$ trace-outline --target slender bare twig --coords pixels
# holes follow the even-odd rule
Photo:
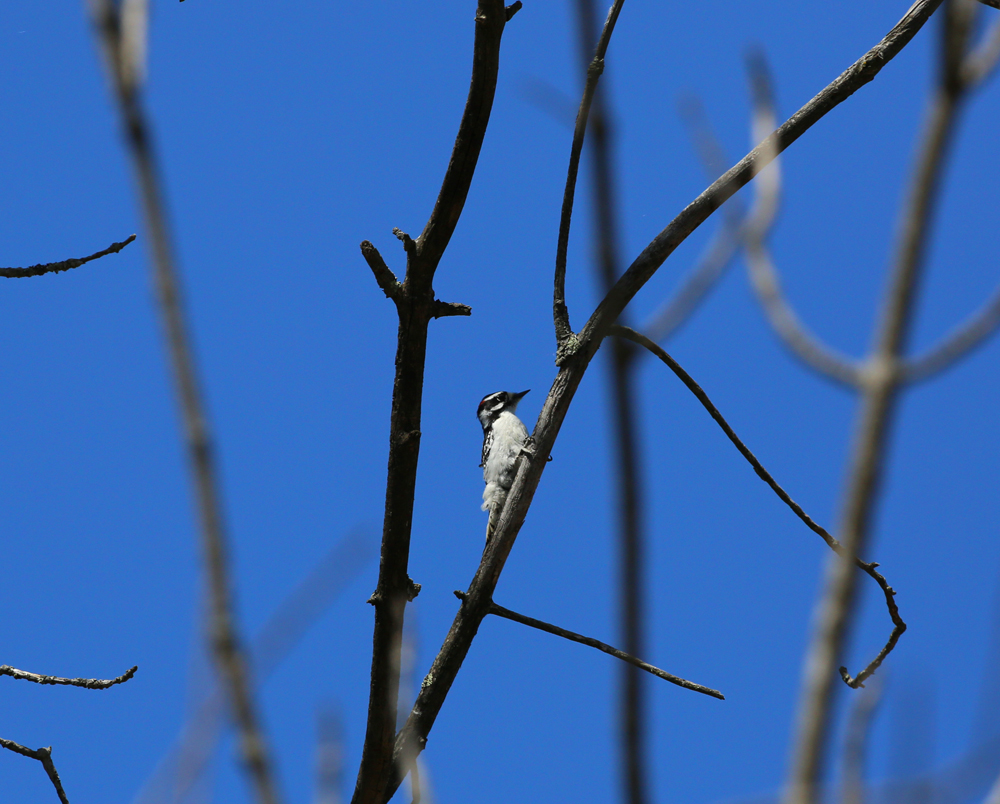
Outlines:
[[[604,58],[624,0],[615,0],[610,9],[588,69],[584,90],[576,120],[564,193],[559,230],[554,281],[554,299],[553,308],[555,332],[557,341],[557,365],[562,364],[561,356],[569,356],[575,351],[574,338],[565,299],[565,279],[569,237],[576,182],[590,109],[599,79],[604,69]]]
[[[396,739],[394,754],[397,758],[421,751],[483,619],[487,616],[494,591],[532,501],[566,413],[594,355],[622,310],[684,239],[765,166],[759,157],[774,148],[756,148],[694,200],[645,248],[594,311],[578,338],[578,345],[572,358],[563,359],[534,429],[535,458],[521,462],[496,531],[486,549],[461,607],[424,681],[408,720]],[[770,136],[779,152],[785,149],[820,119],[875,76],[912,39],[943,0],[918,0],[892,30],[877,44]],[[380,801],[386,802],[398,788],[405,768],[397,764]]]
[[[138,670],[138,666],[134,666],[123,674],[113,679],[106,680],[93,678],[68,678],[38,674],[19,670],[8,665],[0,665],[0,676],[9,676],[16,679],[25,680],[44,685],[66,685],[89,689],[103,690],[130,680]]]
[[[646,537],[643,514],[643,479],[640,463],[635,392],[634,350],[627,344],[615,341],[609,351],[610,370],[608,376],[612,431],[614,435],[614,469],[617,516],[619,624],[618,629],[625,653],[636,657],[645,653]],[[608,292],[620,274],[619,229],[612,157],[612,133],[606,84],[600,93],[595,92],[591,105],[589,150],[593,166],[594,229],[595,264],[602,293]],[[635,665],[627,663],[620,666],[618,699],[617,728],[621,749],[623,800],[629,804],[643,804],[648,800],[647,735],[647,694],[645,677]],[[588,75],[594,52],[593,42],[598,36],[597,0],[577,0],[578,51],[581,67]]]
[[[725,696],[717,690],[681,678],[645,662],[626,652],[598,640],[513,611],[492,602],[488,613],[497,616],[597,649],[646,672],[683,688],[698,692],[725,701]],[[467,597],[466,593],[459,591],[453,593],[461,600],[465,601]]]
[[[353,800],[354,804],[375,804],[382,800],[386,784],[397,773],[394,749],[399,688],[399,665],[405,605],[420,589],[407,575],[414,493],[419,452],[422,390],[429,320],[444,314],[469,314],[470,308],[436,302],[433,287],[434,273],[456,227],[469,190],[490,117],[498,74],[500,45],[506,22],[522,7],[519,1],[505,8],[501,0],[480,0],[477,7],[471,86],[450,161],[436,203],[421,235],[415,240],[396,229],[407,256],[405,280],[399,284],[372,244],[365,240],[361,249],[381,288],[395,303],[399,319],[395,376],[390,421],[389,454],[380,570],[377,588],[369,601],[375,606],[375,619],[369,705],[366,735]]]
[[[787,804],[810,804],[815,801],[830,731],[829,723],[833,694],[833,671],[843,646],[854,608],[856,577],[849,558],[865,553],[878,488],[883,472],[887,441],[900,383],[901,356],[905,351],[918,283],[931,227],[932,213],[945,157],[965,89],[960,73],[972,24],[973,5],[965,0],[949,0],[944,18],[940,76],[932,96],[909,193],[900,215],[900,232],[891,279],[872,352],[861,370],[862,402],[856,429],[839,529],[845,553],[827,563],[826,579],[805,664],[793,743],[793,757],[786,793]],[[867,669],[854,680],[841,668],[843,680],[854,687],[865,680]]]
[[[844,741],[841,804],[865,804],[864,784],[865,767],[868,756],[868,742],[874,715],[877,707],[881,700],[885,682],[879,676],[857,697],[849,718]]]
[[[697,398],[753,468],[757,474],[775,493],[813,532],[817,533],[837,555],[842,556],[873,578],[883,592],[893,625],[892,631],[886,644],[873,661],[855,678],[851,678],[844,667],[840,668],[841,675],[850,686],[859,687],[879,667],[884,659],[893,649],[899,638],[906,629],[906,625],[900,617],[894,600],[895,592],[877,570],[878,564],[866,562],[846,552],[846,547],[813,520],[788,494],[774,479],[739,438],[712,403],[708,396],[677,362],[660,347],[645,336],[626,327],[618,325],[611,328],[610,334],[626,338],[648,349],[669,367]]]
[[[0,746],[8,750],[26,757],[38,760],[42,765],[50,779],[62,804],[70,804],[64,790],[57,770],[51,757],[51,747],[43,747],[36,749],[30,749],[20,744],[0,737]]]
[[[0,268],[0,277],[11,278],[22,278],[39,276],[50,273],[56,273],[76,268],[112,253],[117,253],[137,238],[134,233],[124,241],[114,243],[107,248],[83,258],[73,258],[53,263],[39,264],[24,268]]]
[[[212,652],[228,693],[230,707],[239,732],[242,756],[261,804],[274,804],[279,800],[232,606],[232,590],[228,574],[227,539],[215,471],[213,446],[199,384],[176,273],[151,130],[142,106],[140,86],[145,68],[132,62],[145,51],[125,38],[145,29],[134,21],[125,27],[120,9],[112,0],[90,0],[92,19],[116,97],[150,237],[154,277],[182,417],[189,462],[195,491],[208,581],[209,613],[208,631]],[[132,13],[141,13],[145,6],[135,5]]]

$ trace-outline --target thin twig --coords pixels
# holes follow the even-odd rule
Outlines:
[[[489,613],[599,650],[675,685],[725,701],[725,696],[717,690],[681,678],[645,662],[626,652],[593,638],[585,636],[534,618],[522,615],[492,602]],[[457,590],[453,593],[461,600],[466,601],[467,594]]]
[[[814,521],[788,494],[774,479],[739,438],[702,389],[671,356],[645,336],[626,327],[615,325],[609,334],[626,338],[648,349],[671,369],[706,409],[758,475],[793,512],[814,532],[819,535],[836,554],[845,557],[875,580],[883,592],[893,625],[892,631],[886,644],[873,661],[855,678],[851,678],[844,667],[839,669],[846,683],[853,687],[863,686],[863,682],[874,672],[895,646],[899,638],[906,629],[906,625],[900,617],[894,599],[895,592],[877,570],[878,564],[874,562],[865,562],[847,552],[845,546]]]
[[[539,484],[549,456],[576,391],[607,332],[629,302],[679,244],[716,209],[765,166],[759,159],[761,150],[755,149],[683,210],[642,252],[596,309],[579,335],[579,348],[574,358],[563,362],[542,407],[534,432],[535,457],[521,462],[500,521],[467,592],[467,596],[425,678],[406,724],[395,740],[394,757],[412,756],[421,751],[481,624],[488,613],[493,594]],[[912,39],[943,0],[918,0],[887,36],[771,135],[782,151],[819,120],[876,75]],[[398,764],[380,800],[384,804],[398,788],[406,769]]]
[[[129,61],[140,51],[126,40],[126,34],[135,33],[135,26],[124,27],[119,7],[110,0],[90,0],[92,19],[116,97],[150,237],[155,284],[180,407],[189,462],[195,489],[208,585],[208,636],[213,656],[228,693],[230,707],[240,738],[241,754],[261,804],[275,804],[279,800],[233,608],[227,556],[228,547],[214,460],[214,450],[190,342],[163,201],[158,167],[152,141],[152,131],[142,107],[139,79],[144,72]]]
[[[459,220],[470,187],[491,114],[498,74],[500,45],[506,23],[522,5],[518,1],[506,9],[501,0],[479,0],[476,16],[471,85],[452,154],[438,197],[421,235],[415,241],[399,230],[394,231],[403,244],[407,260],[405,279],[393,286],[391,272],[368,241],[361,248],[381,287],[395,302],[399,319],[389,438],[389,451],[380,570],[376,589],[370,600],[375,610],[369,705],[365,740],[352,803],[375,804],[383,800],[386,784],[399,773],[398,760],[394,755],[399,687],[399,667],[405,606],[420,589],[407,575],[410,539],[420,440],[422,391],[429,320],[445,315],[466,315],[471,312],[467,306],[437,302],[433,287],[434,273]]]
[[[63,787],[59,775],[51,757],[51,747],[44,747],[36,749],[30,749],[20,744],[10,740],[0,738],[0,746],[8,750],[26,757],[38,760],[42,765],[50,779],[62,804],[70,804]]]
[[[890,280],[873,349],[862,368],[862,399],[854,436],[839,530],[844,546],[844,556],[827,562],[825,585],[814,618],[815,625],[807,653],[793,741],[793,754],[786,792],[786,804],[812,804],[816,799],[829,737],[834,688],[833,671],[843,650],[848,628],[854,613],[857,581],[847,557],[865,554],[878,488],[883,474],[889,429],[895,412],[901,364],[911,326],[917,289],[925,255],[945,157],[966,85],[959,78],[972,24],[972,3],[951,0],[945,5],[940,74],[930,102],[909,192],[900,214],[899,236]],[[852,686],[860,685],[874,669],[871,665],[853,678],[841,667],[841,678]]]
[[[610,9],[591,61],[588,67],[584,90],[576,120],[564,193],[558,238],[554,282],[554,299],[553,308],[555,332],[557,341],[557,366],[575,351],[574,338],[565,299],[565,280],[569,237],[576,183],[589,113],[597,85],[604,68],[604,58],[624,0],[615,0]]]
[[[8,665],[0,665],[0,676],[9,676],[16,679],[29,681],[44,685],[65,685],[89,689],[103,690],[130,680],[138,670],[138,666],[134,666],[125,673],[113,679],[105,680],[93,678],[68,678],[38,674],[19,670]]]
[[[79,267],[89,262],[113,253],[117,253],[136,239],[137,235],[133,234],[123,241],[114,243],[105,249],[83,258],[73,258],[63,261],[44,264],[38,264],[25,268],[0,268],[0,277],[11,278],[20,278],[40,276],[45,274],[65,271]]]

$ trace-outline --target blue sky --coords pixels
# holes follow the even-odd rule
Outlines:
[[[369,238],[399,274],[404,264],[392,227],[418,234],[438,192],[468,88],[475,2],[236,4],[153,2],[148,92],[197,354],[218,447],[241,623],[250,637],[323,556],[350,533],[367,534],[370,556],[381,527],[396,318],[357,249]],[[20,266],[89,254],[136,231],[140,239],[121,253],[65,274],[1,284],[0,412],[2,663],[45,674],[111,677],[138,663],[133,681],[104,693],[3,681],[0,735],[34,747],[51,744],[71,801],[131,801],[184,722],[190,697],[207,686],[199,635],[201,575],[189,488],[131,176],[82,3],[13,3],[0,10],[2,266]],[[782,784],[809,620],[827,550],[758,480],[693,398],[653,360],[640,370],[649,531],[648,661],[726,693],[724,704],[648,679],[654,799],[711,802],[773,792]],[[550,284],[571,129],[557,108],[539,108],[535,90],[542,83],[576,102],[580,88],[572,3],[530,0],[505,31],[494,113],[464,214],[434,281],[439,298],[471,305],[474,315],[431,323],[410,575],[424,587],[411,615],[419,680],[440,644],[482,551],[479,398],[495,390],[531,388],[519,411],[530,427],[554,374]],[[974,747],[990,714],[980,691],[998,666],[990,658],[998,575],[1000,338],[901,399],[871,553],[895,588],[909,629],[887,665],[890,686],[873,731],[872,777],[942,766]],[[705,184],[677,108],[680,97],[699,96],[733,162],[749,148],[744,51],[759,44],[771,62],[781,117],[791,114],[886,33],[907,4],[860,2],[657,3],[628,0],[610,48],[604,80],[615,119],[624,260],[629,261]],[[783,159],[784,203],[770,242],[790,299],[826,343],[857,356],[869,345],[937,43],[935,20],[880,75],[795,144]],[[486,620],[433,731],[425,755],[437,801],[613,801],[618,789],[613,659],[512,623]],[[700,383],[758,457],[819,522],[834,526],[857,399],[806,371],[782,350],[753,299],[741,260],[668,348]],[[603,362],[598,360],[579,391],[496,595],[497,603],[608,641],[616,641],[612,484]],[[343,584],[338,598],[261,687],[262,708],[288,802],[310,800],[317,711],[335,710],[343,722],[346,786],[352,787],[364,733],[376,561],[368,560]],[[996,152],[1000,99],[995,78],[965,108],[938,210],[911,346],[921,352],[981,304],[1000,279]],[[567,304],[578,327],[595,305],[587,174],[583,175],[570,252]],[[695,261],[718,223],[713,218],[675,253],[629,307],[634,322],[655,311]],[[865,583],[862,613],[845,662],[855,670],[882,644],[889,627],[877,590]],[[56,800],[37,763],[0,753],[0,782],[9,801]],[[222,803],[248,800],[226,738],[205,787]]]

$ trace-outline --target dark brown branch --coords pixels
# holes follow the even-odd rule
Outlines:
[[[0,676],[9,676],[16,679],[29,681],[44,685],[65,685],[89,689],[103,690],[130,680],[137,671],[138,667],[134,666],[125,673],[116,678],[107,680],[87,678],[67,678],[38,674],[19,670],[7,665],[0,665]]]
[[[399,297],[402,286],[398,281],[395,275],[387,265],[375,246],[370,241],[366,240],[359,244],[362,254],[372,271],[379,286],[388,298],[395,300]]]
[[[0,738],[0,746],[8,750],[26,757],[38,760],[42,765],[50,779],[62,804],[70,804],[64,790],[57,770],[51,757],[51,747],[44,747],[36,749],[30,749],[11,740]]]
[[[72,258],[64,261],[35,265],[25,268],[0,268],[0,277],[11,278],[22,278],[39,276],[50,273],[56,273],[76,268],[112,253],[117,253],[137,238],[134,233],[124,241],[114,243],[105,249],[83,258]]]
[[[530,627],[597,649],[655,676],[678,686],[725,701],[724,695],[716,690],[676,676],[643,661],[627,653],[600,641],[516,612],[492,603],[488,613],[511,620]],[[455,594],[461,601],[466,599],[465,593],[456,590]]]
[[[761,150],[757,148],[697,198],[645,249],[597,308],[579,337],[580,347],[573,359],[564,360],[547,396],[534,430],[535,457],[521,462],[502,515],[461,606],[423,684],[406,724],[397,737],[393,756],[397,758],[413,756],[421,751],[483,619],[488,613],[494,591],[542,477],[549,456],[574,395],[605,335],[627,304],[675,248],[718,207],[765,166],[758,158]],[[771,135],[782,151],[831,110],[866,83],[909,42],[943,0],[919,0],[883,40]],[[396,763],[393,776],[379,801],[387,802],[401,782],[405,766]]]
[[[810,530],[818,534],[837,555],[844,556],[874,579],[883,592],[893,625],[892,631],[886,644],[873,661],[855,678],[850,677],[845,667],[840,669],[844,682],[853,687],[859,687],[878,667],[895,646],[899,638],[906,629],[906,625],[900,617],[894,599],[895,592],[876,569],[879,565],[874,562],[865,562],[847,552],[844,546],[811,518],[772,477],[735,433],[702,389],[669,354],[642,334],[623,326],[617,325],[611,328],[610,334],[626,338],[648,349],[671,369],[706,409],[758,475]]]
[[[208,587],[207,635],[214,661],[224,684],[239,737],[242,758],[261,804],[277,804],[278,796],[238,629],[233,612],[231,581],[228,572],[228,542],[215,468],[214,449],[190,343],[163,200],[159,172],[152,140],[152,131],[142,106],[137,77],[141,73],[131,61],[136,48],[125,39],[130,30],[123,24],[120,7],[110,0],[90,0],[92,20],[118,105],[150,239],[153,274],[182,419],[189,464],[195,492]]]
[[[394,298],[399,316],[395,377],[390,420],[389,453],[381,559],[378,583],[370,601],[375,608],[371,681],[366,735],[352,804],[376,804],[385,798],[386,785],[398,775],[398,761],[394,756],[399,688],[399,666],[405,607],[417,588],[408,576],[408,557],[420,439],[421,407],[428,324],[432,317],[470,314],[469,307],[436,301],[433,288],[434,272],[457,224],[469,191],[490,117],[498,74],[501,39],[507,19],[517,11],[518,4],[506,9],[500,0],[480,0],[476,13],[472,76],[468,98],[441,190],[423,232],[415,241],[398,229],[394,232],[403,244],[407,257],[407,273]],[[383,290],[388,283],[388,268],[378,262],[372,267]]]
[[[604,69],[604,58],[618,17],[625,0],[615,0],[610,9],[587,72],[585,86],[576,120],[564,193],[558,239],[554,283],[554,301],[553,305],[554,323],[557,342],[557,366],[576,351],[576,347],[565,299],[565,283],[569,236],[577,177],[590,109],[599,79]]]

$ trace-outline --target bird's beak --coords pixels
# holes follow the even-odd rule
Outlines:
[[[511,396],[514,403],[521,401],[519,400],[528,393],[529,393],[530,389],[529,389],[522,392],[513,394]]]

